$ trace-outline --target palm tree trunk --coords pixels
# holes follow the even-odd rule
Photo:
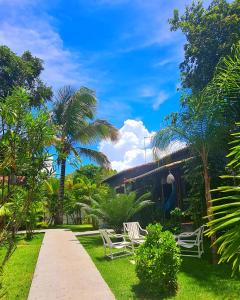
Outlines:
[[[205,148],[206,147],[203,147],[201,155],[203,166],[203,171],[205,190],[205,196],[207,211],[207,215],[210,222],[213,219],[212,214],[212,204],[211,199],[212,201],[211,192],[211,187],[210,182],[211,180],[208,167],[208,154]],[[215,234],[211,236],[212,254],[213,263],[216,264],[217,264],[218,261],[217,256],[217,247],[215,243],[216,239],[216,235]]]
[[[66,169],[66,159],[64,158],[65,159],[61,159],[60,165],[61,167],[59,191],[58,204],[57,218],[56,218],[55,222],[58,226],[59,225],[63,224],[63,210],[64,192],[65,175]]]

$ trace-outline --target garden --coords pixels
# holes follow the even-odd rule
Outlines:
[[[4,45],[0,46],[0,262],[0,299],[27,299],[41,249],[42,241],[50,230],[72,231],[88,254],[116,299],[205,299],[240,299],[240,196],[239,192],[240,140],[240,32],[240,1],[218,0],[205,7],[201,2],[193,3],[181,14],[175,9],[169,23],[171,31],[181,31],[185,37],[184,60],[180,65],[181,81],[179,110],[166,116],[160,129],[156,130],[151,138],[151,148],[154,162],[140,166],[145,169],[144,176],[133,168],[119,172],[112,169],[110,160],[96,145],[103,141],[117,142],[122,132],[107,120],[98,118],[97,109],[99,103],[95,91],[85,86],[76,89],[67,85],[55,91],[42,80],[43,61],[27,51],[20,56]],[[184,152],[161,156],[162,151],[177,140],[185,145],[184,150],[187,154],[182,160],[176,156]]]

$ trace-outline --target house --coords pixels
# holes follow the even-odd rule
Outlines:
[[[186,147],[164,157],[157,161],[144,164],[128,169],[122,171],[112,176],[105,179],[104,182],[108,184],[118,192],[136,191],[139,195],[150,191],[152,195],[152,199],[155,203],[154,209],[157,210],[165,215],[169,215],[170,211],[176,207],[184,209],[187,205],[184,199],[186,195],[186,184],[184,180],[184,166],[186,162],[192,159],[189,149]]]

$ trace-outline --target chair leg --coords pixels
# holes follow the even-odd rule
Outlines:
[[[132,248],[132,252],[135,253],[134,243],[132,242],[131,241]]]
[[[201,244],[198,244],[198,257],[201,258],[201,253],[202,255],[201,250]]]
[[[113,255],[112,248],[110,248],[110,258],[113,259]]]

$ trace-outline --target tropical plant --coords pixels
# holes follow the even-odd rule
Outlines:
[[[68,86],[65,86],[58,92],[53,110],[52,120],[58,129],[57,138],[57,148],[61,172],[60,177],[59,202],[58,216],[56,222],[58,223],[62,223],[63,211],[64,189],[66,166],[67,159],[71,153],[78,158],[85,156],[91,159],[97,163],[108,168],[110,164],[106,156],[102,152],[87,148],[84,146],[103,139],[116,140],[118,135],[117,129],[106,121],[104,120],[95,120],[96,100],[95,93],[90,89],[83,87],[76,91],[72,88]]]
[[[195,226],[198,228],[202,225],[204,221],[202,217],[206,210],[206,206],[204,203],[204,182],[202,174],[202,165],[201,160],[198,156],[186,162],[184,168],[184,179],[186,183],[187,189],[186,193],[186,197],[184,200],[185,205],[184,209],[185,213],[185,216],[189,217],[191,221],[193,221]],[[216,168],[214,171],[216,177]],[[211,167],[209,171],[211,171]],[[209,175],[213,178],[213,176]]]
[[[43,181],[48,175],[47,167],[49,156],[46,148],[51,144],[53,137],[54,130],[49,121],[49,115],[46,110],[37,108],[33,111],[29,108],[31,99],[26,91],[21,88],[15,88],[9,96],[0,101],[0,133],[1,137],[0,152],[0,174],[4,175],[2,183],[2,196],[0,204],[0,209],[4,208],[6,215],[6,222],[4,222],[0,235],[0,246],[5,245],[7,249],[6,253],[0,264],[0,276],[7,261],[15,248],[15,234],[21,225],[25,224],[28,238],[32,237],[33,226],[35,225],[36,209],[37,203],[41,198],[40,193]],[[4,176],[8,176],[7,189],[6,187]],[[20,189],[19,185],[23,186]]]
[[[229,130],[228,124],[225,121],[224,109],[226,105],[225,101],[208,94],[210,91],[204,91],[195,95],[188,95],[187,104],[182,106],[183,110],[179,113],[174,113],[167,119],[169,122],[166,127],[157,132],[153,139],[154,153],[157,158],[159,148],[165,148],[171,142],[178,140],[185,142],[192,152],[198,155],[201,159],[205,191],[205,199],[209,221],[211,218],[211,210],[212,206],[211,197],[211,182],[209,170],[209,154],[218,150],[221,144],[222,149],[226,143],[226,137]],[[217,261],[216,254],[216,246],[213,249],[213,259],[215,263]],[[212,241],[214,244],[214,238],[212,235]]]
[[[232,262],[233,275],[236,271],[240,272],[240,194],[239,181],[240,177],[239,173],[240,159],[240,132],[232,134],[236,139],[232,142],[233,146],[228,156],[232,158],[228,165],[229,168],[233,169],[234,175],[220,176],[228,182],[228,185],[218,187],[215,191],[221,196],[211,201],[215,204],[212,208],[212,220],[207,223],[208,227],[207,234],[209,237],[218,233],[219,235],[215,243],[219,245],[218,252],[221,256],[219,263]]]
[[[91,164],[81,166],[78,170],[75,171],[73,175],[73,179],[74,181],[79,178],[86,178],[86,177],[90,180],[98,184],[102,182],[104,179],[112,175],[116,174],[116,171],[115,171],[111,169],[98,166]]]
[[[183,88],[189,88],[195,92],[200,91],[210,82],[214,75],[216,66],[221,58],[230,54],[231,52],[232,45],[238,42],[240,38],[239,24],[240,22],[240,4],[238,0],[235,0],[230,2],[226,0],[213,0],[208,7],[201,1],[194,1],[186,7],[185,11],[180,17],[178,10],[175,9],[173,18],[169,20],[171,26],[171,30],[175,31],[180,29],[187,39],[184,46],[184,59],[180,66]]]
[[[59,179],[55,177],[51,177],[47,180],[45,180],[43,190],[44,188],[44,198],[46,201],[46,206],[50,217],[48,221],[49,224],[54,223],[57,213],[57,208],[59,189]]]
[[[103,222],[107,225],[113,227],[117,232],[121,232],[122,227],[124,222],[128,221],[131,217],[144,208],[154,203],[150,199],[152,194],[148,193],[144,194],[137,198],[136,192],[131,192],[128,194],[117,194],[112,191],[104,197],[98,197],[100,199],[92,200],[90,205],[82,204],[87,213],[92,217],[98,220]]]
[[[155,299],[156,296],[161,297],[173,295],[176,293],[178,287],[177,280],[177,274],[180,268],[181,263],[180,250],[175,241],[173,234],[168,231],[162,231],[162,226],[159,224],[150,224],[147,228],[148,234],[144,243],[138,248],[136,256],[136,272],[139,279],[145,290]]]
[[[222,59],[217,67],[215,75],[211,86],[215,86],[215,90],[217,90],[220,97],[225,98],[228,104],[227,108],[226,115],[230,116],[229,122],[231,122],[233,128],[235,125],[235,123],[239,121],[240,111],[239,96],[240,98],[240,89],[239,85],[240,79],[240,42],[236,43],[238,44],[232,46],[232,50],[231,55],[227,56]]]

